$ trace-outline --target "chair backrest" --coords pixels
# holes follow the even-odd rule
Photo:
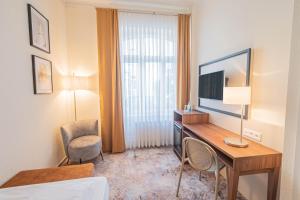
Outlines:
[[[63,141],[65,152],[67,155],[68,157],[68,146],[69,144],[72,140],[82,136],[91,135],[98,135],[98,120],[79,120],[81,121],[76,121],[62,126],[61,129],[61,133]]]
[[[213,164],[216,164],[217,160],[217,156],[215,152],[209,145],[204,142],[200,140],[189,137],[185,137],[183,141],[183,153],[183,159],[188,161],[191,166],[195,169],[200,171],[207,170],[212,167]],[[184,157],[187,155],[187,158]]]

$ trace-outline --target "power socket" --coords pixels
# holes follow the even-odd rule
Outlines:
[[[246,128],[245,128],[243,132],[243,135],[250,139],[260,142],[262,141],[262,133]]]

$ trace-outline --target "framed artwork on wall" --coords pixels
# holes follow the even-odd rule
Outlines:
[[[32,56],[32,62],[33,80],[34,90],[34,94],[51,94],[53,91],[52,70],[52,62],[43,58],[33,55]]]
[[[48,19],[44,16],[36,9],[31,5],[27,4],[28,13],[29,25],[29,29],[30,45],[41,50],[45,52],[50,53],[50,40],[49,27],[49,23]]]

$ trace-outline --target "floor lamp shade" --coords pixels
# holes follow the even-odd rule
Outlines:
[[[79,76],[73,76],[72,81],[72,90],[90,90],[89,77]]]
[[[71,86],[73,91],[74,105],[74,118],[76,122],[77,120],[77,106],[76,91],[83,90],[89,90],[90,88],[90,82],[89,77],[79,76],[75,76],[77,75],[73,74],[72,79]]]
[[[243,105],[249,105],[251,101],[251,87],[224,87],[223,92],[223,103],[226,104]]]
[[[231,146],[238,147],[247,147],[248,143],[245,141],[243,141],[243,123],[244,109],[245,105],[249,105],[251,102],[251,87],[225,87],[223,90],[223,102],[224,104],[241,105],[241,117],[240,138],[225,138],[224,141],[227,144]]]
[[[79,90],[93,90],[94,88],[92,86],[92,81],[93,81],[92,77],[88,76],[82,76],[72,75],[70,76],[65,76],[62,83],[63,85],[63,89],[66,90],[72,90],[70,91]]]

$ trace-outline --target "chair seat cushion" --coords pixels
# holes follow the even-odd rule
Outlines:
[[[68,151],[69,157],[71,161],[85,161],[90,160],[97,157],[100,153],[101,147],[101,140],[99,136],[91,135],[87,136],[85,136],[79,137],[71,141],[68,147]]]

